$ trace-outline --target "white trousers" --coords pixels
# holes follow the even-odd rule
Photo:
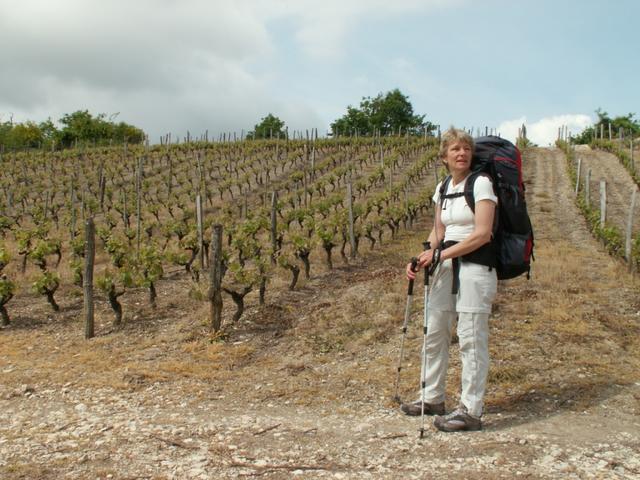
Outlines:
[[[488,320],[497,288],[497,279],[495,270],[489,271],[487,267],[471,263],[461,262],[459,276],[460,283],[458,295],[451,294],[452,268],[449,259],[439,266],[435,273],[429,294],[426,348],[426,361],[424,398],[427,403],[439,403],[445,401],[445,388],[450,346],[453,327],[457,316],[458,320],[457,329],[462,367],[461,403],[465,406],[470,414],[478,417],[482,415],[489,364],[489,348],[488,344],[489,330]]]

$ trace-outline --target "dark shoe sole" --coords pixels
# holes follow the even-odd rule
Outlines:
[[[420,403],[412,403],[410,404],[401,404],[401,411],[409,416],[422,416],[422,409]],[[442,415],[445,413],[445,409],[444,404],[440,405],[434,405],[425,403],[424,414],[429,416],[438,415]]]
[[[440,426],[439,425],[435,425],[438,430],[444,432],[449,432],[447,433],[454,432],[476,431],[480,431],[482,430],[482,426],[474,427],[465,427],[461,428],[453,427],[449,427],[445,424]]]
[[[434,421],[434,425],[439,431],[448,432],[482,431],[482,423],[470,425],[465,423],[464,425],[457,423],[449,425],[447,421],[440,422],[440,417],[437,417]]]

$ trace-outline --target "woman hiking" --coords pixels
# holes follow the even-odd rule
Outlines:
[[[474,144],[472,137],[465,132],[452,127],[442,135],[439,156],[452,177],[438,184],[433,198],[436,208],[434,227],[429,236],[430,248],[421,253],[417,269],[435,267],[428,304],[427,332],[425,345],[426,365],[424,372],[424,391],[416,402],[402,404],[401,410],[408,415],[435,415],[434,426],[442,431],[480,430],[489,361],[488,335],[489,331],[488,321],[497,288],[496,270],[489,265],[495,265],[495,256],[491,242],[497,199],[489,176],[479,175],[474,181],[475,214],[468,205],[463,194],[465,183],[470,178]],[[459,407],[445,416],[445,384],[452,331],[456,318],[462,367],[461,393]],[[406,269],[408,279],[415,279],[416,273],[408,264]],[[441,194],[443,182],[446,190]]]

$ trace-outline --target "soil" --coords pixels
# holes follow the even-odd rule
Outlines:
[[[531,279],[519,278],[502,284],[491,323],[492,363],[482,432],[439,433],[426,418],[423,439],[419,434],[422,419],[404,416],[393,399],[406,293],[403,267],[430,227],[428,218],[355,260],[339,263],[330,272],[315,262],[311,276],[294,291],[286,290],[287,279],[274,279],[263,307],[253,293],[248,296],[245,317],[216,336],[208,332],[206,304],[186,295],[191,282],[177,272],[158,284],[158,308],[147,307],[145,291],[126,297],[124,327],[112,329],[110,312],[103,301],[97,307],[97,338],[83,339],[82,299],[67,291],[58,314],[49,313],[41,298],[22,296],[9,303],[13,323],[0,331],[0,478],[9,479],[108,478],[112,479],[307,478],[458,478],[463,479],[640,478],[640,284],[592,238],[575,206],[563,154],[557,149],[531,149],[524,154],[528,201],[536,236],[536,258]],[[415,295],[399,389],[401,398],[414,400],[418,384],[422,288]],[[456,343],[452,344],[447,409],[455,407],[459,386],[459,366]],[[232,308],[225,308],[225,319],[231,319]]]

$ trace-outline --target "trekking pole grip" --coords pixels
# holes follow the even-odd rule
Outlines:
[[[429,279],[428,281],[429,276],[429,272],[430,268],[426,267],[424,269],[424,284],[426,287],[429,283]],[[423,243],[424,250],[428,250],[431,249],[431,244],[428,240]]]
[[[417,267],[419,259],[415,257],[411,257],[411,271],[416,272]],[[413,295],[414,280],[410,278],[408,286],[408,295]]]

